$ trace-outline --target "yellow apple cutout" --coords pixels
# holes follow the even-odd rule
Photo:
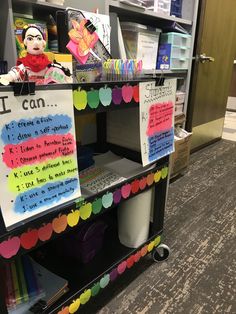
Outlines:
[[[69,313],[72,314],[77,312],[80,306],[80,300],[79,298],[73,301],[73,302],[69,307]]]
[[[87,104],[87,94],[85,90],[80,90],[80,89],[78,90],[74,90],[73,93],[73,99],[74,107],[78,110],[84,110],[86,108]]]
[[[157,171],[154,175],[154,179],[155,183],[159,182],[161,178],[161,171]]]
[[[79,210],[72,210],[70,214],[67,215],[67,222],[70,227],[73,227],[77,225],[79,221],[80,214]]]

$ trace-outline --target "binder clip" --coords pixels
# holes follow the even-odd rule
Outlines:
[[[90,34],[95,33],[93,32],[97,29],[96,28],[89,19],[88,21],[87,19],[87,21],[84,26],[85,26],[87,30],[88,30]]]
[[[11,83],[13,87],[14,95],[14,96],[31,95],[35,95],[35,82],[25,81],[21,81],[23,82],[15,82]]]
[[[165,79],[162,75],[160,78],[156,78],[155,82],[155,86],[164,86]]]

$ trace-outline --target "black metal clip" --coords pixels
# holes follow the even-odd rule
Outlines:
[[[92,24],[93,23],[89,20],[88,19],[84,26],[86,27],[90,34],[94,33],[94,32],[96,29],[96,27]]]
[[[35,82],[25,81],[21,81],[23,82],[15,82],[11,83],[13,87],[14,95],[14,96],[29,95],[35,95]]]
[[[165,78],[161,76],[160,78],[156,78],[155,82],[155,86],[164,86]]]

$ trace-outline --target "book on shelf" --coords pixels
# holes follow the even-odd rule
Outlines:
[[[68,291],[68,281],[43,267],[28,256],[25,255],[5,265],[2,273],[5,283],[5,299],[8,311],[9,314],[24,314],[41,313],[43,308],[46,308],[59,299],[64,293]]]

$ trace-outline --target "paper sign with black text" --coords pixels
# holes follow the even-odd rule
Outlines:
[[[143,82],[139,84],[140,94],[140,104],[139,108],[140,118],[140,130],[141,150],[143,167],[173,152],[174,150],[174,110],[177,79],[166,79],[163,86],[156,86],[155,81],[147,82]]]
[[[54,207],[81,196],[80,189],[77,161],[72,90],[44,90],[42,91],[36,91],[36,95],[19,96],[15,97],[13,92],[2,92],[0,98],[0,151],[1,155],[0,166],[0,201],[1,209],[4,221],[7,228],[33,216],[40,214]]]

